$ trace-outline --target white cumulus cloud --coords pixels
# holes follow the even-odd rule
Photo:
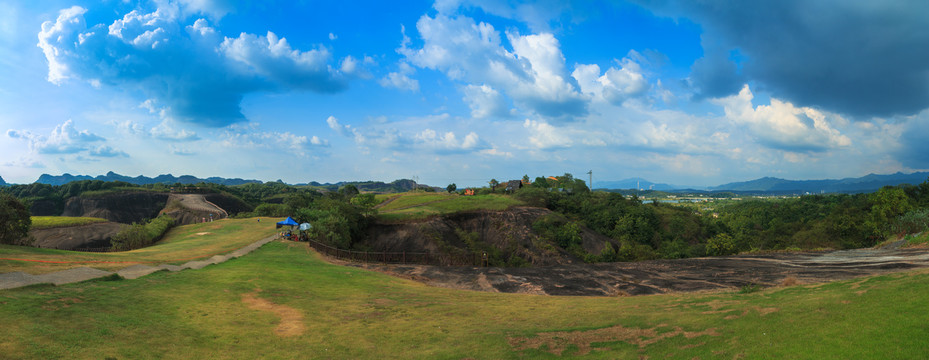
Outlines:
[[[578,92],[565,68],[565,62],[558,40],[550,33],[523,35],[513,32],[507,32],[506,37],[514,50],[508,50],[503,46],[501,35],[492,25],[482,22],[478,23],[466,16],[450,16],[438,13],[435,17],[423,16],[417,23],[417,29],[423,41],[422,48],[410,48],[406,38],[398,51],[410,62],[419,67],[442,71],[451,79],[469,84],[480,84],[489,86],[512,98],[515,104],[523,109],[551,119],[573,119],[587,114],[586,98]]]
[[[468,103],[471,110],[472,117],[479,119],[493,117],[509,117],[510,113],[505,98],[495,89],[487,85],[468,85],[463,89],[464,95],[463,100]]]
[[[398,71],[388,73],[385,77],[379,80],[380,84],[385,87],[392,87],[403,90],[415,91],[419,90],[419,81],[410,77],[415,73],[415,69],[406,62],[400,62]]]
[[[797,107],[790,103],[771,98],[769,105],[760,105],[754,108],[752,102],[754,96],[747,84],[737,95],[713,100],[715,103],[723,107],[727,118],[736,124],[746,126],[754,137],[761,143],[769,147],[794,152],[809,152],[824,151],[830,149],[851,146],[851,139],[834,128],[832,123],[843,121],[838,116],[807,107]]]
[[[38,45],[42,50],[48,63],[48,81],[60,85],[69,79],[83,80],[96,87],[115,86],[130,91],[138,91],[161,104],[173,120],[215,127],[246,121],[239,104],[245,94],[260,91],[288,91],[293,90],[331,93],[345,90],[349,78],[367,76],[360,62],[352,57],[343,57],[340,64],[336,64],[329,49],[320,45],[305,50],[293,48],[286,39],[270,31],[263,35],[242,33],[235,37],[224,37],[203,18],[189,18],[195,14],[211,14],[214,21],[235,8],[226,1],[188,0],[178,3],[169,1],[157,2],[157,10],[149,12],[134,10],[108,24],[87,25],[84,15],[88,10],[78,6],[61,10],[56,20],[44,22],[38,36]]]
[[[595,64],[587,65],[581,64],[576,67],[572,75],[577,81],[583,92],[591,95],[595,98],[616,105],[621,105],[628,99],[642,96],[650,89],[650,85],[644,75],[640,65],[637,61],[642,58],[635,50],[630,50],[627,56],[620,60],[615,60],[618,66],[612,66],[601,75],[601,68]]]
[[[39,135],[28,131],[11,129],[6,132],[8,137],[27,141],[30,152],[41,154],[77,154],[84,153],[94,156],[110,157],[115,156],[128,156],[123,152],[106,145],[96,145],[107,140],[106,139],[87,130],[76,130],[74,124],[70,119],[55,127],[49,135]]]

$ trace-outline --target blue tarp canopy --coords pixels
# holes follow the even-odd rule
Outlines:
[[[289,226],[297,226],[299,225],[295,220],[290,217],[287,217],[284,221],[278,222],[276,223],[278,228],[282,226],[288,225]]]

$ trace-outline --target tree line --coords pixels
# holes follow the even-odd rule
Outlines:
[[[812,195],[783,199],[750,199],[726,202],[722,205],[686,207],[656,202],[644,202],[637,197],[608,192],[591,192],[584,181],[565,174],[554,178],[538,177],[532,182],[524,175],[521,188],[510,194],[528,205],[547,208],[553,211],[553,215],[541,218],[532,226],[537,235],[589,262],[693,257],[734,254],[739,252],[828,248],[841,249],[868,247],[898,236],[926,231],[929,227],[929,181],[916,185],[887,186],[873,193]],[[294,216],[298,221],[312,223],[311,235],[322,242],[344,249],[362,247],[367,226],[377,219],[374,194],[363,194],[353,185],[342,186],[338,191],[321,192],[311,187],[270,182],[230,186],[204,183],[195,185],[200,191],[228,194],[252,206],[254,210],[241,212],[238,217],[265,216]],[[87,180],[56,186],[41,184],[17,185],[0,189],[3,194],[0,211],[4,244],[26,236],[13,236],[28,228],[28,203],[36,199],[62,199],[90,192],[140,190],[169,191],[172,186],[160,184],[145,185]],[[580,234],[584,227],[613,239],[600,253],[593,254],[583,251]],[[475,190],[479,193],[503,192],[493,186]],[[451,184],[445,189],[450,192],[461,191]]]

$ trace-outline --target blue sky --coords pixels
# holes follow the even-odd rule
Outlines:
[[[30,183],[43,173],[155,175],[163,174],[234,177],[294,183],[413,178],[432,185],[478,186],[488,181],[571,173],[580,178],[592,169],[595,182],[640,177],[656,182],[700,186],[772,176],[791,179],[837,178],[929,170],[929,30],[929,3],[922,1],[534,1],[457,0],[382,2],[168,0],[154,1],[46,1],[0,1],[0,174],[7,182]]]

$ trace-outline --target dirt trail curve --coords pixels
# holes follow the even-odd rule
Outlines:
[[[374,205],[374,209],[378,209],[384,206],[385,206],[398,198],[402,196],[400,195],[395,195],[378,204],[375,207]]]
[[[135,265],[113,272],[86,267],[80,267],[46,274],[36,275],[20,272],[0,273],[0,290],[21,287],[30,285],[51,283],[57,285],[79,282],[110,276],[116,274],[126,279],[135,279],[159,271],[179,271],[187,269],[199,269],[208,265],[221,263],[233,258],[238,258],[277,238],[276,234],[223,255],[215,255],[206,259],[189,261],[181,265],[175,265],[163,264],[155,266],[145,265]]]
[[[745,285],[774,286],[785,284],[817,283],[929,267],[929,248],[912,249],[864,249],[811,253],[779,253],[671,260],[659,260],[625,263],[582,264],[524,268],[441,267],[420,265],[352,265],[360,266],[436,286],[483,291],[556,295],[591,295],[595,296],[636,295],[728,289],[737,289]]]
[[[183,207],[193,210],[221,214],[218,218],[224,218],[228,217],[228,213],[218,206],[206,200],[204,196],[200,194],[171,194],[168,199],[168,204],[171,204],[175,200],[180,202]]]

